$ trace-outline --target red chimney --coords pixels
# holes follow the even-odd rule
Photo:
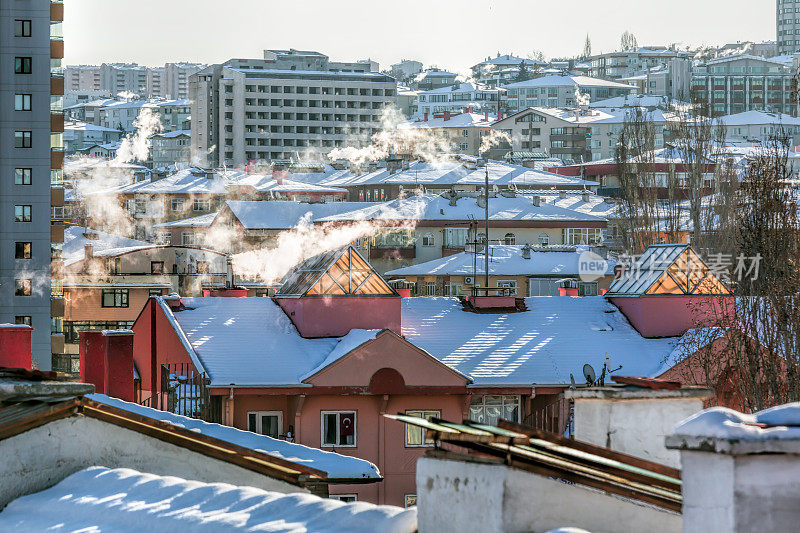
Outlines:
[[[130,402],[134,402],[134,382],[133,345],[134,333],[130,330],[106,330],[102,331],[79,331],[79,345],[81,380],[94,385],[96,392]]]
[[[175,311],[176,310],[180,310],[184,309],[183,302],[182,304],[181,298],[178,294],[174,293],[163,297],[164,302],[169,306],[171,310]]]
[[[428,122],[428,116],[429,116],[427,112],[425,113],[424,114],[424,121]]]
[[[489,120],[489,112],[487,111],[485,111],[484,115],[484,119],[487,123]]]
[[[448,121],[450,118],[450,111],[446,110],[444,112],[444,121]]]
[[[32,344],[31,339],[33,328],[27,325],[5,324],[0,324],[0,367],[32,369]]]

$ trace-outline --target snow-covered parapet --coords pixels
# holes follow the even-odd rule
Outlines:
[[[672,435],[666,438],[667,447],[681,451],[684,531],[725,532],[743,533],[752,531],[769,532],[796,531],[800,518],[800,403],[792,403],[752,414],[744,414],[727,408],[715,407],[691,416],[676,426]]]
[[[678,424],[666,441],[669,448],[684,450],[693,450],[734,454],[775,453],[800,453],[800,402],[778,406],[753,414],[746,414],[722,407],[714,407],[695,414]]]
[[[232,531],[313,532],[323,533],[342,532],[370,532],[411,533],[417,530],[416,508],[404,509],[392,506],[379,506],[361,502],[347,503],[306,494],[284,494],[222,483],[207,483],[142,473],[128,469],[109,469],[102,467],[91,467],[71,475],[50,489],[14,500],[0,514],[0,531],[86,530],[123,532],[160,531],[226,532]]]

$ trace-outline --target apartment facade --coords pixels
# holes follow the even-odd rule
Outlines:
[[[664,65],[674,58],[689,58],[689,53],[676,51],[663,47],[648,47],[601,54],[591,57],[591,65],[590,76],[597,78],[617,80],[635,75],[640,72]]]
[[[578,100],[578,95],[584,95],[589,103],[596,101],[636,93],[637,87],[621,83],[583,76],[549,75],[529,80],[510,84],[503,87],[507,91],[505,95],[505,102],[509,110],[516,111],[529,107],[574,107],[582,104]]]
[[[67,92],[80,91],[101,91],[101,70],[100,66],[92,65],[70,65],[65,70],[65,89]]]
[[[792,66],[785,63],[745,54],[737,56],[725,57],[708,61],[704,66],[697,66],[693,69],[691,87],[692,100],[706,105],[710,114],[715,116],[735,114],[753,110],[797,115],[796,93],[797,85]]]
[[[427,119],[435,114],[446,113],[460,113],[468,110],[478,112],[486,112],[497,113],[500,96],[505,92],[501,89],[492,89],[487,86],[466,82],[418,93],[416,117]]]
[[[89,90],[106,91],[115,96],[123,92],[135,93],[142,97],[183,99],[188,97],[188,77],[206,66],[202,64],[181,62],[182,63],[167,63],[163,66],[155,67],[145,67],[134,63],[122,64],[84,65],[72,65],[67,67],[65,73],[65,87],[68,92]]]
[[[32,325],[34,330],[32,342],[33,360],[38,369],[49,370],[53,363],[53,355],[63,352],[61,281],[60,252],[64,226],[51,226],[51,206],[62,206],[64,195],[62,184],[63,150],[63,116],[62,112],[63,74],[61,70],[63,3],[45,0],[32,0],[25,2],[5,2],[0,5],[0,131],[0,198],[0,322]]]
[[[328,152],[336,148],[368,145],[372,135],[379,132],[382,109],[396,101],[396,81],[388,76],[371,70],[375,66],[370,62],[341,63],[329,61],[328,57],[319,53],[294,50],[266,50],[264,59],[233,59],[222,64],[211,66],[190,77],[190,99],[192,103],[192,153],[205,165],[242,167],[252,161],[287,160],[309,151]]]
[[[792,54],[800,50],[800,3],[795,0],[776,0],[776,31],[778,50],[778,54]]]

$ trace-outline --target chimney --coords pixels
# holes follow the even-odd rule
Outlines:
[[[93,259],[94,255],[93,254],[93,244],[87,242],[84,246],[84,259],[88,261]]]
[[[541,204],[541,197],[537,195],[534,195],[532,198],[532,205],[536,207],[539,207]]]
[[[484,113],[484,121],[487,122],[489,121],[489,113],[490,112],[486,111]]]
[[[172,293],[167,296],[163,297],[164,302],[169,306],[171,310],[175,311],[177,310],[181,310],[185,308],[182,303],[180,295],[176,293]]]
[[[424,115],[424,121],[426,121],[427,123],[429,115],[428,112],[425,112]]]
[[[273,169],[272,174],[273,179],[275,180],[278,185],[282,185],[284,180],[284,179],[288,179],[288,171],[279,169]]]
[[[8,324],[0,324],[0,367],[32,369],[32,342],[31,340],[33,328],[27,325]]]
[[[134,332],[130,330],[117,330],[87,331],[79,331],[79,349],[81,381],[94,385],[97,393],[104,394],[130,402],[134,402],[134,378],[133,345]]]
[[[450,118],[450,112],[449,110],[445,110],[444,113],[444,118],[443,116],[444,121],[448,121]]]
[[[588,191],[584,191],[581,197],[583,202],[588,203],[590,200],[590,194]]]
[[[566,199],[567,195],[566,191],[560,190],[559,193],[559,198],[562,199]]]
[[[523,259],[530,260],[531,258],[531,254],[532,248],[527,242],[522,248],[521,252],[522,254]]]

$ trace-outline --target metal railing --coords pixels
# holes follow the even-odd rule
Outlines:
[[[564,398],[562,394],[555,401],[543,407],[533,410],[525,419],[523,423],[532,427],[560,435],[564,437],[572,438],[574,434],[574,408],[572,400]]]

